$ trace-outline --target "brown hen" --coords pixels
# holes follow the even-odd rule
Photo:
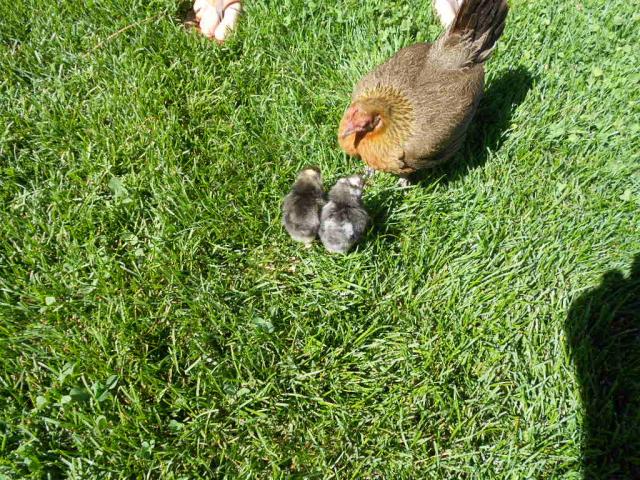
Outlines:
[[[463,143],[468,126],[476,111],[484,87],[484,61],[488,58],[503,30],[508,8],[506,0],[435,0],[434,5],[447,29],[436,42],[415,44],[402,49],[386,62],[374,69],[357,84],[352,95],[352,103],[347,109],[340,123],[338,135],[340,145],[348,154],[361,157],[370,168],[398,175],[406,179],[414,172],[437,165],[451,158]]]

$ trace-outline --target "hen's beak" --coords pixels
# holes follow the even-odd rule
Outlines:
[[[374,130],[377,123],[373,124],[369,122],[362,124],[355,122],[347,122],[347,128],[342,132],[341,137],[343,139],[355,133],[361,133],[366,134]]]
[[[365,134],[370,132],[374,129],[367,125],[363,126],[351,126],[346,129],[342,134],[341,137],[343,139],[353,134],[354,133],[365,133]]]
[[[351,126],[342,132],[341,137],[343,139],[347,138],[349,136],[359,130],[357,127]]]

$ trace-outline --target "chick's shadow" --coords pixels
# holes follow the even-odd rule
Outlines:
[[[614,269],[605,274],[599,286],[578,298],[571,306],[565,326],[569,352],[574,365],[579,384],[584,415],[582,449],[584,479],[640,479],[640,253],[635,256],[629,277]]]

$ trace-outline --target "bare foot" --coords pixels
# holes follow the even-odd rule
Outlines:
[[[195,0],[193,9],[202,34],[209,38],[213,38],[221,43],[234,28],[241,11],[241,0]]]

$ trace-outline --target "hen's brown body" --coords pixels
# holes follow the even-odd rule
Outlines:
[[[474,115],[483,92],[484,80],[483,62],[489,55],[503,28],[507,10],[506,0],[467,0],[462,4],[450,28],[434,44],[420,43],[405,48],[364,77],[355,87],[352,97],[352,103],[345,113],[340,125],[339,140],[341,147],[349,154],[359,156],[372,168],[406,177],[418,170],[434,166],[452,157],[462,145],[469,124]]]

